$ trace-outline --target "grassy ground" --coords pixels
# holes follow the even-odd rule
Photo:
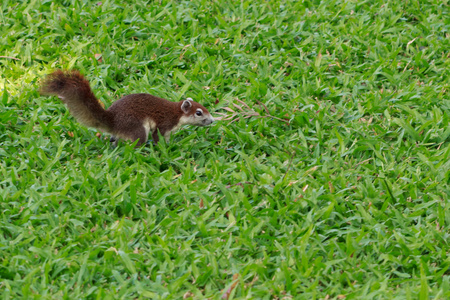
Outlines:
[[[449,255],[450,195],[449,3],[445,0],[413,1],[139,1],[56,1],[38,0],[25,2],[2,0],[0,6],[0,292],[4,299],[132,299],[137,298],[284,299],[446,299],[450,297],[450,260]],[[108,106],[124,94],[145,91],[174,101],[190,96],[224,119],[208,128],[184,128],[174,135],[169,144],[149,145],[136,151],[128,142],[111,149],[106,136],[97,137],[96,131],[78,125],[58,99],[39,96],[37,91],[41,78],[55,68],[78,69],[89,78],[97,96]]]

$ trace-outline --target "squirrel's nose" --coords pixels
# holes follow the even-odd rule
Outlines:
[[[205,119],[203,121],[204,126],[210,125],[211,124],[215,121],[213,117],[211,116],[209,117],[211,118]]]

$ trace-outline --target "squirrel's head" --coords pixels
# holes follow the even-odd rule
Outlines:
[[[190,125],[203,126],[207,126],[214,122],[214,119],[206,108],[200,104],[196,102],[191,98],[187,98],[186,100],[180,102],[181,104],[181,109],[183,114],[180,119],[181,125]]]

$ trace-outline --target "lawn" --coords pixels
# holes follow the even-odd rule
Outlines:
[[[99,1],[1,0],[0,5],[0,288],[2,299],[434,299],[450,299],[450,17],[448,0],[400,1],[281,1],[203,1]],[[208,127],[184,127],[168,141],[136,149],[127,141],[113,149],[107,135],[79,125],[57,98],[39,96],[38,87],[45,75],[58,68],[80,70],[89,80],[96,96],[107,106],[128,93],[147,92],[176,102],[189,96],[223,119]]]

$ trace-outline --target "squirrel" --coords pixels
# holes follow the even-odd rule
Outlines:
[[[46,77],[40,89],[41,95],[54,95],[59,97],[67,106],[72,115],[83,125],[105,131],[112,135],[111,142],[117,143],[117,138],[134,141],[138,140],[136,148],[147,142],[149,133],[151,133],[154,143],[157,144],[159,140],[158,131],[168,142],[171,132],[178,130],[183,125],[207,126],[213,123],[214,119],[205,107],[189,98],[179,102],[174,102],[151,95],[143,93],[127,95],[113,103],[108,109],[104,109],[104,105],[96,98],[91,89],[89,83],[81,73],[75,70],[71,71],[65,71],[57,70]]]

